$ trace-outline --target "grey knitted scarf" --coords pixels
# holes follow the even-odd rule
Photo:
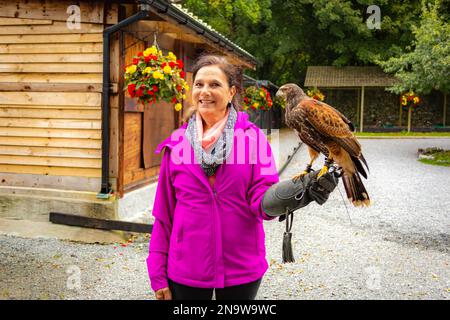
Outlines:
[[[222,134],[215,144],[210,153],[205,152],[201,145],[200,139],[197,134],[196,113],[193,114],[189,120],[185,135],[190,142],[194,150],[196,160],[200,163],[203,170],[208,177],[214,175],[219,165],[222,164],[229,155],[233,144],[234,128],[237,118],[237,113],[235,109],[232,105],[229,105],[230,110],[226,124]]]

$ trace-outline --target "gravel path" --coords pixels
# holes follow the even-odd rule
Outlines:
[[[271,266],[264,279],[257,299],[450,299],[450,168],[426,165],[417,161],[417,149],[430,146],[450,147],[450,139],[410,139],[405,140],[362,140],[363,150],[371,170],[366,186],[373,201],[372,207],[365,209],[356,209],[348,205],[348,215],[339,192],[334,192],[323,206],[312,204],[296,212],[293,230],[293,243],[296,262],[291,264],[281,264],[281,244],[284,224],[276,221],[265,222],[267,258]],[[49,239],[30,239],[0,235],[0,299],[153,299],[153,294],[150,290],[145,262],[149,239],[142,236],[125,245],[89,245]],[[281,178],[285,179],[303,169],[307,160],[307,149],[301,148]],[[283,146],[295,144],[295,136],[283,136]],[[316,169],[322,165],[322,160],[317,160]],[[342,183],[339,188],[344,195]]]

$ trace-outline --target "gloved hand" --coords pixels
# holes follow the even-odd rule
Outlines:
[[[294,182],[291,179],[285,180],[271,186],[265,193],[262,203],[262,209],[270,216],[282,216],[279,221],[282,221],[287,209],[292,212],[314,201],[321,205],[326,202],[330,194],[336,187],[338,183],[338,175],[336,171],[326,173],[319,178],[316,177],[320,171],[318,170],[309,173]]]
[[[320,205],[324,204],[327,201],[330,194],[336,187],[338,184],[338,175],[335,170],[332,173],[328,172],[317,179],[317,175],[319,171],[313,171],[314,174],[310,181],[309,188],[307,185],[307,192],[310,198],[314,200]]]

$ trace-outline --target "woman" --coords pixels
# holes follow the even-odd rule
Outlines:
[[[157,154],[164,149],[153,212],[155,218],[147,261],[150,280],[157,299],[211,299],[214,289],[216,299],[255,299],[262,278],[268,267],[265,255],[263,220],[270,220],[284,212],[286,207],[299,207],[306,204],[284,202],[277,197],[278,176],[270,147],[262,131],[249,121],[246,114],[238,111],[239,71],[223,57],[207,55],[199,58],[193,67],[193,79],[192,97],[194,108],[187,116],[188,122],[157,147]],[[263,205],[263,197],[270,187],[270,194]],[[309,190],[310,185],[302,185],[298,190]],[[328,196],[326,190],[320,194]],[[300,198],[314,200],[305,196]]]

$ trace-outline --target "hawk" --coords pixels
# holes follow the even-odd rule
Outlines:
[[[348,199],[356,207],[370,205],[370,198],[360,178],[360,174],[367,179],[367,174],[362,163],[369,169],[366,161],[361,151],[361,146],[353,134],[354,128],[353,124],[340,112],[327,104],[308,97],[300,87],[295,84],[290,83],[280,87],[275,96],[283,98],[286,102],[286,124],[297,133],[301,141],[307,145],[311,160],[304,171],[292,178],[294,181],[312,170],[312,165],[321,152],[326,158],[325,163],[318,175],[319,177],[328,171],[330,166],[335,162],[342,170],[342,174],[343,182]]]

